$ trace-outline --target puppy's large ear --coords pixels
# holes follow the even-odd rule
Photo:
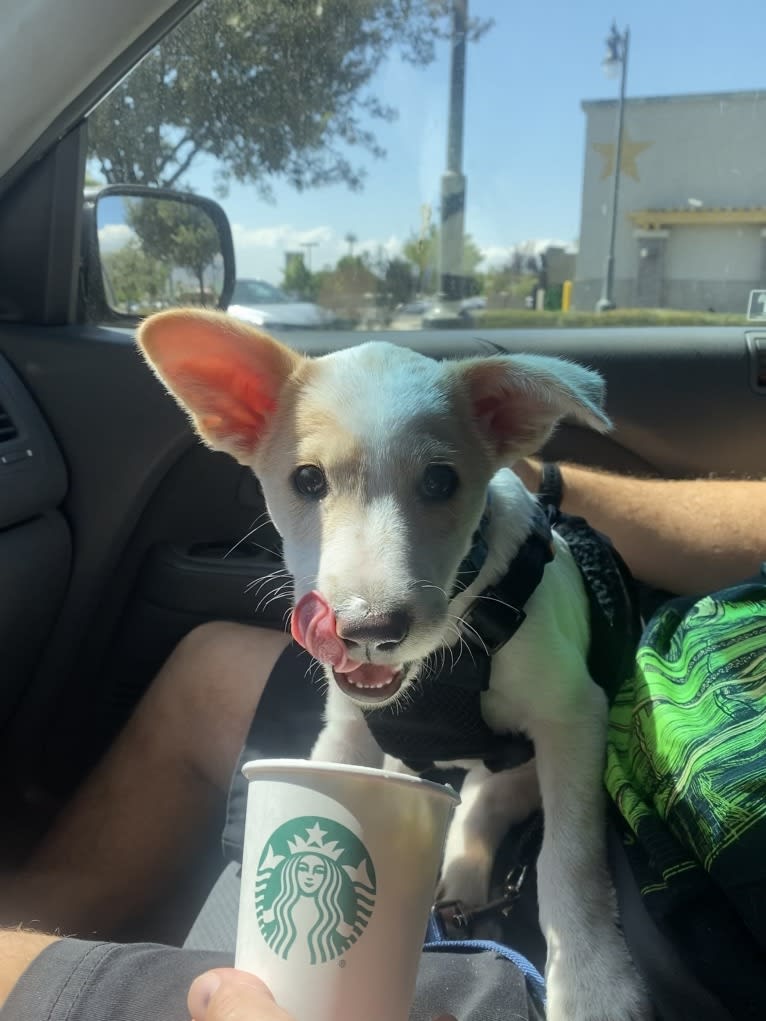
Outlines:
[[[161,312],[145,320],[138,331],[138,343],[151,367],[184,409],[189,412],[196,430],[210,447],[229,453],[244,464],[251,461],[270,423],[282,387],[301,361],[301,356],[271,338],[232,318],[212,311],[186,309]]]
[[[548,438],[561,417],[570,416],[600,432],[610,429],[612,424],[603,409],[605,390],[603,380],[598,374],[579,365],[556,358],[532,355],[498,356],[459,362],[453,368],[467,391],[476,422],[498,458],[508,461],[536,452]]]

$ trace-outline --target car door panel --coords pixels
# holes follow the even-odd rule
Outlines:
[[[69,575],[71,552],[69,530],[61,514],[47,512],[0,532],[0,647],[3,651],[0,672],[0,732],[2,732],[25,693],[29,679],[39,662],[41,652],[61,610]]]
[[[3,651],[0,667],[0,733],[6,724],[22,695],[61,607],[69,576],[71,556],[71,538],[65,519],[56,509],[66,493],[67,477],[64,462],[45,421],[20,380],[7,361],[0,356],[0,647]]]
[[[192,628],[213,618],[282,628],[289,603],[283,598],[270,601],[275,587],[259,581],[284,570],[279,555],[279,538],[265,513],[261,492],[254,476],[227,456],[209,451],[198,443],[183,453],[162,481],[147,506],[113,574],[110,587],[95,616],[80,653],[81,687],[89,688],[99,748],[113,735],[178,641]],[[87,755],[98,754],[92,742]]]
[[[8,745],[23,758],[31,758],[52,724],[58,723],[62,699],[76,704],[79,684],[69,685],[70,677],[78,677],[80,646],[100,601],[109,587],[109,577],[131,533],[142,508],[180,452],[194,443],[183,417],[145,367],[128,335],[96,331],[4,325],[0,330],[0,352],[8,359],[44,414],[68,468],[69,486],[59,506],[71,529],[73,554],[66,596],[54,625],[40,644],[42,653],[33,675],[26,679],[25,698],[18,710]]]

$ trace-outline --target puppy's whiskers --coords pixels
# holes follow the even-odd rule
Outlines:
[[[254,522],[249,531],[239,540],[224,554],[223,559],[227,558],[269,522],[269,516],[268,512],[263,512]],[[267,553],[274,554],[274,550],[254,542],[253,545]]]
[[[291,598],[293,590],[291,582],[285,582],[272,592],[267,593],[261,600],[255,610],[256,613],[265,611],[271,605],[276,602],[285,598]]]
[[[460,645],[461,654],[463,647],[467,649],[472,661],[475,662],[475,658],[470,644],[465,637],[464,629],[473,634],[484,651],[488,653],[486,646],[479,632],[462,616],[449,614],[448,616],[455,622],[455,627],[458,632]]]
[[[285,568],[280,568],[263,576],[260,576],[249,583],[244,590],[247,595],[254,590],[254,594],[258,595],[262,588],[270,582],[276,580],[281,577],[284,578],[289,578],[289,575]]]

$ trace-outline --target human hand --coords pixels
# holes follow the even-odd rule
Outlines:
[[[190,987],[187,1003],[193,1021],[295,1021],[290,1015],[276,1004],[266,985],[258,978],[250,973],[232,968],[219,968],[207,972],[197,978]]]
[[[290,1015],[276,1004],[266,985],[254,975],[231,968],[220,968],[205,973],[196,979],[190,988],[187,1002],[193,1021],[293,1021]],[[433,1021],[457,1021],[452,1015],[442,1015]]]

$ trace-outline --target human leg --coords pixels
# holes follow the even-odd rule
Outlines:
[[[184,951],[156,944],[119,944],[78,940],[19,930],[0,930],[0,1021],[112,1021],[133,1021],[151,1018],[161,1021],[182,1021],[189,1016],[185,1004],[190,985],[197,976],[210,969],[230,966],[233,962],[230,955],[208,951]]]
[[[181,950],[153,944],[124,945],[42,937],[35,934],[11,932],[0,949],[9,953],[0,953],[0,1021],[132,1021],[142,1017],[156,1021],[181,1021],[189,1016],[186,999],[191,985],[200,974],[232,965],[231,955],[210,951]],[[511,1016],[522,1021],[542,1021],[543,1013],[537,997],[531,994],[524,975],[515,964],[496,953],[478,950],[474,953],[441,951],[422,955],[411,1015],[413,1021],[453,1021],[453,1015],[464,1021],[486,1021],[487,1017]]]
[[[194,860],[212,825],[219,827],[232,769],[272,667],[289,641],[284,634],[228,623],[209,623],[186,635],[167,661],[112,748],[76,794],[7,891],[3,892],[3,913],[5,922],[24,921],[72,932],[111,931],[158,899],[175,875]]]

